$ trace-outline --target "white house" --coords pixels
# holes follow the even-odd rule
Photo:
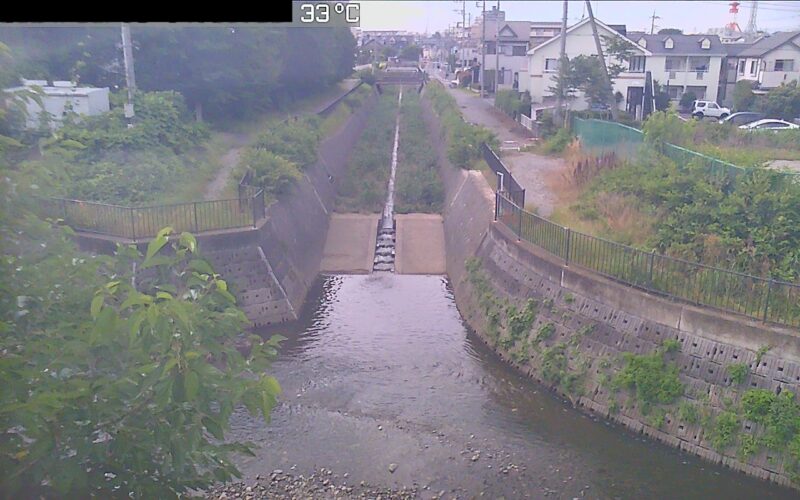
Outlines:
[[[22,80],[23,86],[5,89],[6,93],[13,93],[25,90],[38,92],[40,96],[42,105],[30,98],[26,99],[26,129],[37,129],[42,125],[43,113],[45,113],[51,129],[59,127],[64,117],[71,111],[84,116],[100,115],[109,111],[109,88],[78,87],[70,81],[55,81],[51,87],[46,80]]]
[[[528,69],[530,81],[528,89],[532,99],[532,109],[555,104],[556,98],[548,88],[555,86],[560,52],[561,33],[528,50]],[[629,108],[633,112],[632,106],[641,105],[645,79],[645,62],[647,57],[653,55],[649,50],[637,44],[602,22],[596,20],[597,27],[607,64],[623,64],[606,53],[603,37],[617,37],[629,45],[633,54],[628,69],[620,74],[614,81],[614,91],[622,93],[623,99],[620,105],[623,109]],[[566,56],[571,59],[581,55],[597,55],[596,47],[588,17],[566,30]],[[580,110],[587,109],[589,103],[579,94],[570,104],[571,109]]]
[[[758,82],[760,90],[768,90],[789,82],[800,79],[800,31],[780,32],[763,36],[750,46],[740,52],[735,56],[736,72],[736,81],[746,80]]]
[[[717,35],[706,34],[698,35],[673,34],[667,35],[647,34],[630,32],[627,37],[651,53],[641,63],[631,60],[631,66],[643,66],[645,71],[650,71],[654,80],[664,86],[671,99],[678,100],[685,93],[691,92],[700,100],[716,101],[718,97],[721,73],[727,52]]]

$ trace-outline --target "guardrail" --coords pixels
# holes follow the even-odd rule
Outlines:
[[[177,232],[187,231],[198,233],[214,230],[256,227],[258,223],[265,215],[265,202],[263,189],[252,188],[238,198],[140,207],[132,207],[61,198],[46,198],[41,200],[41,209],[46,216],[62,219],[65,224],[78,231],[102,234],[136,241],[156,236],[159,230],[166,226],[172,226]]]
[[[646,251],[575,231],[524,210],[504,193],[496,192],[495,219],[511,229],[518,238],[529,242],[564,260],[567,265],[576,265],[627,285],[670,298],[738,314],[766,322],[800,328],[800,285],[713,267]]]

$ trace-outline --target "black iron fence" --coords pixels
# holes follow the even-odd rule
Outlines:
[[[628,285],[668,297],[747,316],[761,321],[796,327],[800,326],[800,285],[745,274],[645,251],[572,230],[526,211],[504,192],[496,194],[496,219],[508,227],[519,237],[563,259],[567,265],[576,265]]]
[[[65,224],[78,231],[102,234],[133,240],[147,239],[155,236],[161,228],[168,226],[172,227],[178,232],[187,231],[195,233],[214,230],[248,227],[256,227],[258,223],[265,215],[265,202],[263,190],[249,187],[240,192],[240,197],[235,199],[227,199],[141,207],[131,207],[68,199],[54,198],[42,199],[41,208],[45,216],[64,220]]]
[[[498,175],[498,184],[497,189],[506,193],[518,206],[525,207],[525,191],[502,162],[494,151],[485,143],[481,143],[481,151],[485,161],[493,172]]]

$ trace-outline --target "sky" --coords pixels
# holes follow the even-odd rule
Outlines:
[[[607,24],[625,24],[629,31],[650,31],[653,13],[660,18],[655,20],[655,30],[662,28],[680,28],[686,33],[704,33],[710,28],[720,28],[732,21],[733,15],[729,13],[729,0],[669,1],[627,1],[593,0],[592,7],[595,17]],[[451,25],[461,21],[460,10],[465,3],[467,12],[473,20],[480,15],[481,9],[476,1],[433,0],[425,1],[388,0],[361,0],[361,30],[401,30],[432,33],[445,30]],[[800,30],[800,0],[778,1],[759,0],[757,11],[757,28],[771,32]],[[561,21],[563,2],[554,0],[546,1],[505,0],[500,2],[500,9],[506,12],[506,20],[545,21]],[[570,0],[568,7],[568,25],[573,24],[585,16],[585,2],[581,0]],[[752,0],[741,0],[736,20],[742,29],[746,28],[750,16]],[[497,1],[486,1],[487,10],[497,5]]]

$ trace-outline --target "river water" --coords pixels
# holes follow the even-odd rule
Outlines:
[[[447,279],[439,276],[403,276],[386,273],[366,275],[321,277],[297,326],[267,331],[288,337],[272,370],[285,391],[269,425],[238,413],[233,423],[233,437],[253,440],[260,447],[256,457],[238,460],[247,481],[276,469],[309,475],[315,467],[324,467],[341,476],[347,472],[350,484],[361,482],[393,487],[418,485],[467,499],[482,494],[489,498],[797,498],[794,492],[709,463],[633,434],[618,426],[583,415],[545,389],[507,367],[465,326],[458,312]],[[390,463],[398,466],[391,474]]]

